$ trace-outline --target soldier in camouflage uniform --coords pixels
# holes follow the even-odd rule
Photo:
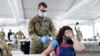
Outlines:
[[[11,50],[10,49],[6,43],[0,39],[0,56],[13,56],[11,54]]]
[[[18,36],[17,39],[22,39],[22,36],[25,34],[20,30],[15,34]]]
[[[79,26],[77,30],[75,25],[76,37],[80,42],[82,39],[82,32],[78,29],[80,29]]]
[[[21,48],[19,45],[20,45],[19,42],[20,38],[21,40],[24,35],[24,34],[20,29],[16,34],[17,39],[16,40],[17,47],[18,45],[19,47],[17,48]]]
[[[0,39],[4,40],[5,36],[5,32],[3,30],[3,28],[1,29],[2,31],[0,31]]]
[[[52,21],[49,17],[46,17],[47,5],[43,2],[41,2],[38,6],[37,15],[32,18],[29,22],[28,28],[29,34],[30,38],[31,36],[32,41],[30,51],[31,55],[32,54],[36,53],[34,54],[42,53],[43,49],[44,51],[44,47],[43,42],[42,44],[40,40],[39,42],[39,38],[44,37],[42,36],[49,35],[49,33],[52,37],[56,37],[56,31],[54,25]],[[45,49],[47,46],[49,45],[45,45]]]

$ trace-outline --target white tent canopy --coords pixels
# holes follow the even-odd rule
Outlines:
[[[23,25],[26,27],[20,28],[25,32],[27,32],[27,28],[28,22],[32,17],[36,15],[37,8],[39,3],[43,1],[43,2],[47,3],[48,7],[48,8],[47,11],[48,9],[47,15],[49,18],[50,16],[53,21],[58,31],[60,27],[64,25],[71,25],[73,28],[76,22],[79,22],[80,26],[85,26],[92,27],[91,29],[93,30],[93,25],[95,22],[99,22],[100,20],[100,0],[0,0],[0,25],[1,29],[3,27],[13,26],[17,29],[16,27],[20,26],[18,25]],[[25,30],[22,29],[25,28]],[[95,32],[95,31],[91,31],[94,32]]]
[[[75,21],[73,22],[79,21],[81,24],[82,19],[83,20],[82,24],[86,23],[88,21],[89,23],[89,21],[91,22],[93,20],[98,21],[100,18],[100,5],[99,7],[100,3],[100,0],[64,0],[66,1],[58,0],[0,0],[1,1],[0,4],[0,19],[1,19],[4,21],[1,22],[1,20],[0,21],[0,26],[1,25],[2,25],[1,23],[4,22],[4,23],[5,25],[7,22],[5,22],[6,20],[8,21],[8,23],[10,22],[9,21],[13,19],[16,21],[16,20],[25,19],[29,19],[33,17],[33,16],[37,14],[36,13],[37,7],[39,2],[43,1],[47,3],[48,5],[48,11],[47,15],[52,18],[52,19],[57,21],[59,18],[63,23],[63,21],[67,20],[65,21],[69,20],[67,21],[71,20],[71,21],[67,23],[66,22],[66,26],[68,24],[72,24],[70,23],[74,24],[73,23],[72,19],[73,20]],[[10,19],[8,20],[7,19]]]

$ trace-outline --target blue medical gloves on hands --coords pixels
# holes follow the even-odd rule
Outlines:
[[[49,35],[47,35],[42,37],[41,36],[40,41],[45,44],[46,43],[50,42],[50,38]]]

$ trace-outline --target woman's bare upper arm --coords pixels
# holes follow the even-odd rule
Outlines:
[[[49,45],[49,46],[43,53],[47,55],[51,53],[54,49],[54,47],[53,49],[51,45]]]

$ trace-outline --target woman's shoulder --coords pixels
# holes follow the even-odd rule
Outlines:
[[[51,44],[52,48],[56,48],[58,44],[58,41],[55,39],[51,41]]]

